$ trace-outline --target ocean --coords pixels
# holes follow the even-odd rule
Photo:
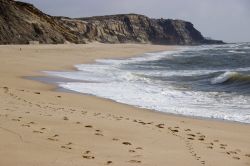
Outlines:
[[[178,47],[177,51],[170,51],[151,53],[147,53],[141,56],[127,59],[101,59],[92,64],[80,64],[76,65],[77,71],[72,71],[68,72],[46,71],[49,75],[76,80],[73,82],[57,82],[60,87],[70,90],[113,100],[117,102],[162,112],[186,116],[199,117],[233,121],[246,123],[250,123],[250,43],[238,43],[236,44],[214,45],[188,46]]]

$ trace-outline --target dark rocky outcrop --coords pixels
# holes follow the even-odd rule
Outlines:
[[[32,5],[27,3],[13,1],[11,0],[0,0],[0,44],[25,44],[29,42],[34,40],[39,41],[42,43],[62,43],[66,40],[73,42],[78,39],[71,32],[62,25],[61,25],[52,17],[43,13]]]
[[[151,19],[143,15],[129,14],[106,16],[82,18],[75,19],[64,17],[54,17],[43,13],[32,5],[27,3],[19,2],[11,0],[0,0],[0,44],[25,44],[31,41],[38,41],[41,43],[52,43],[52,44],[69,42],[74,43],[83,43],[95,41],[106,43],[142,43],[165,44],[195,45],[198,44],[222,44],[222,41],[210,40],[204,38],[199,31],[196,30],[190,22],[180,20],[162,19]]]

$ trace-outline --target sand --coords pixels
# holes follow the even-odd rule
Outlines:
[[[99,58],[123,58],[138,55],[146,52],[177,49],[176,47],[151,45],[121,44],[112,45],[95,43],[86,45],[50,45],[16,46],[0,46],[0,148],[0,166],[28,166],[32,165],[39,166],[78,166],[113,165],[121,166],[126,165],[163,166],[168,165],[175,166],[184,165],[189,166],[204,165],[219,166],[223,165],[232,166],[250,165],[250,125],[237,123],[212,120],[190,118],[159,113],[149,110],[141,109],[92,96],[54,91],[57,87],[22,78],[26,76],[43,76],[42,70],[73,70],[73,64],[90,63]]]

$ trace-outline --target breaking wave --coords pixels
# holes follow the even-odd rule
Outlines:
[[[167,113],[178,114],[189,116],[211,118],[250,123],[250,43],[236,43],[238,44],[218,45],[211,45],[187,47],[181,47],[176,51],[169,51],[154,53],[148,53],[142,56],[122,60],[112,59],[98,60],[93,64],[80,64],[75,66],[79,71],[67,72],[61,72],[53,71],[45,72],[50,75],[72,79],[75,81],[58,82],[60,87],[85,94],[89,94],[113,100],[122,103],[133,105],[138,107],[150,109]]]

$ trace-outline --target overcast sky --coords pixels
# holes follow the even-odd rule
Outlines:
[[[21,1],[29,2],[33,4],[44,12],[51,15],[74,17],[80,17],[115,14],[134,13],[143,14],[153,18],[164,18],[181,19],[191,21],[194,25],[204,36],[216,39],[221,39],[228,42],[250,41],[250,0],[23,0]]]

